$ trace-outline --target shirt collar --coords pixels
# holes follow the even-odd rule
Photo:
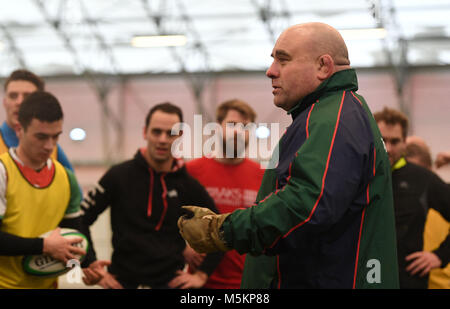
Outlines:
[[[391,170],[394,171],[400,169],[406,165],[407,163],[406,159],[403,157],[401,158],[392,166]]]
[[[7,121],[5,121],[0,128],[3,138],[5,143],[8,148],[13,147],[17,147],[19,142],[18,138],[15,131],[5,122]]]
[[[26,166],[23,162],[18,156],[16,152],[18,148],[12,147],[9,149],[9,153],[13,159],[15,161],[22,166]],[[49,170],[52,168],[52,161],[49,157],[49,159],[47,159],[46,165]]]

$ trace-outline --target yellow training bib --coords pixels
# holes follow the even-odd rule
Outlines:
[[[4,165],[7,175],[6,202],[6,211],[2,220],[1,231],[16,235],[22,237],[28,237],[32,238],[37,237],[46,232],[55,229],[63,218],[69,203],[71,193],[69,179],[64,167],[57,160],[52,160],[55,170],[52,181],[47,187],[39,188],[34,187],[22,174],[16,163],[8,152],[1,154],[0,159]],[[39,288],[39,289],[56,287],[57,278],[45,278],[29,275],[23,272],[22,261],[23,256],[0,256],[0,288]]]

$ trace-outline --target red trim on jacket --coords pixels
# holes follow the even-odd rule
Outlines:
[[[370,202],[370,182],[367,186],[367,204],[364,208],[362,213],[361,220],[359,235],[358,240],[357,250],[356,257],[354,274],[353,289],[357,288],[356,287],[356,283],[357,271],[359,257],[360,245],[362,235],[362,231],[363,227],[364,217],[366,209]],[[373,174],[375,177],[376,169],[376,150],[374,147],[374,153]]]
[[[361,221],[359,235],[357,247],[356,258],[354,273],[353,289],[357,288],[356,287],[356,283],[357,271],[359,255],[361,238],[365,212],[366,211],[366,207],[364,207],[361,218]]]
[[[292,172],[292,161],[289,166],[288,174],[289,172],[289,174],[287,178],[286,179],[286,185],[282,188],[284,189],[287,185],[287,183],[288,185],[291,178]],[[296,152],[296,156],[297,158],[297,154]]]
[[[168,205],[166,197],[167,197],[167,188],[166,184],[164,180],[164,176],[167,174],[163,173],[160,178],[162,185],[163,191],[162,196],[164,209],[163,210],[160,220],[155,229],[157,231],[159,231],[161,227],[165,217],[167,211]]]
[[[311,113],[315,105],[315,104],[314,102],[311,107],[307,117],[306,124],[306,137],[308,140],[309,136],[309,121]],[[316,102],[317,103],[318,103],[318,99]]]
[[[149,168],[150,176],[150,183],[149,194],[147,210],[147,216],[150,217],[152,213],[152,199],[153,195],[154,177],[153,169]]]
[[[167,186],[165,182],[164,177],[167,173],[162,173],[160,177],[161,182],[163,190],[162,196],[163,204],[163,209],[161,217],[158,223],[155,228],[156,231],[159,231],[165,218],[167,211],[168,207],[167,196]],[[150,183],[148,203],[147,210],[147,216],[150,217],[152,213],[152,201],[153,197],[154,177],[154,171],[150,165],[148,169],[150,174]],[[181,159],[174,158],[172,167],[170,172],[176,172],[184,166],[184,161]],[[140,148],[141,155],[146,158],[147,148]]]
[[[284,187],[279,189],[278,188],[278,177],[276,180],[275,188],[275,192],[273,192],[269,193],[266,197],[257,203],[256,203],[252,206],[256,206],[258,204],[263,202],[269,198],[272,194],[276,194],[275,195],[279,192],[285,189],[286,185],[288,185],[291,177],[292,161],[289,166],[289,174],[285,181],[287,181]],[[314,103],[311,108],[308,115],[306,123],[306,127],[307,137],[308,139],[309,135],[308,128],[310,115],[315,103]],[[287,131],[287,128],[283,134],[284,135],[285,135]],[[298,152],[296,152],[296,157],[298,156]],[[318,100],[315,102],[317,103],[320,101]]]
[[[355,95],[353,91],[349,92],[352,94],[355,99],[359,102],[362,107],[363,105],[362,103],[357,96]]]
[[[310,214],[307,219],[306,219],[292,228],[283,236],[281,237],[285,238],[290,235],[293,231],[300,227],[309,221],[314,213],[323,195],[324,190],[325,186],[325,181],[327,174],[332,151],[337,131],[340,121],[340,117],[344,100],[346,92],[347,91],[343,91],[343,93],[340,105],[334,132],[333,135],[332,141],[330,147],[326,165],[324,173],[322,179],[322,186],[320,194]],[[273,247],[275,243],[271,246],[272,247]]]
[[[373,170],[373,174],[375,177],[376,169],[376,150],[374,146],[374,157],[373,161],[374,159]]]
[[[310,116],[315,104],[319,102],[319,100],[317,100],[311,107],[311,108],[308,114],[306,124],[306,128],[307,138],[309,138],[309,131],[308,129]],[[292,166],[293,162],[291,162],[289,166],[289,175],[286,180],[287,180],[286,185],[282,188],[279,190],[275,191],[275,195],[276,194],[280,191],[284,190],[289,183],[291,176]],[[280,236],[276,238],[276,239],[269,248],[273,248],[282,236]],[[298,152],[297,150],[295,157],[298,157]],[[271,195],[271,193],[269,196],[264,199],[266,199]]]

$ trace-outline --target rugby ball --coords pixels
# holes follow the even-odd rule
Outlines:
[[[71,270],[74,265],[73,260],[69,261],[66,265],[61,261],[55,259],[47,255],[42,254],[40,255],[28,255],[23,257],[22,263],[25,273],[36,276],[45,277],[54,277],[59,276]],[[74,245],[86,251],[87,253],[89,246],[88,241],[86,236],[75,229],[61,228],[60,234],[65,238],[70,239],[70,238],[81,237],[82,241]],[[75,255],[80,262],[81,263],[86,256]],[[41,235],[40,237],[44,238],[48,236],[52,231],[46,233]]]

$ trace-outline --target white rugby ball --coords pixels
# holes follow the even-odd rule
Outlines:
[[[55,259],[45,254],[39,255],[27,255],[23,257],[22,263],[24,271],[28,274],[36,276],[47,277],[54,277],[59,276],[71,270],[73,263],[69,263],[66,265],[61,261]],[[88,241],[86,236],[75,229],[61,228],[60,234],[65,238],[69,239],[77,237],[81,237],[82,241],[73,245],[80,248],[87,252],[89,246]],[[76,259],[78,259],[81,263],[86,256],[75,255]],[[40,237],[44,238],[48,236],[52,231],[50,231],[40,236]]]

